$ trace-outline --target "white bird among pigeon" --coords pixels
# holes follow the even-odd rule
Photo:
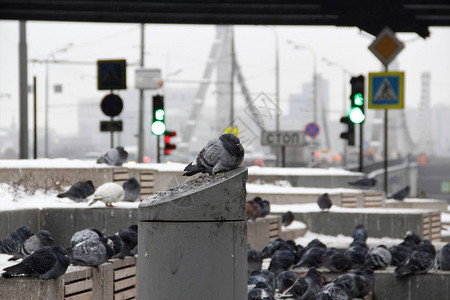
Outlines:
[[[89,206],[93,205],[96,201],[101,201],[105,203],[107,207],[114,207],[112,203],[122,201],[124,196],[124,191],[122,186],[116,183],[110,182],[101,185],[96,189],[89,204]]]

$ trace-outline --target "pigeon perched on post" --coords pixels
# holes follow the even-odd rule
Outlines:
[[[257,204],[259,207],[259,213],[258,217],[262,217],[260,218],[267,216],[270,212],[270,205],[269,201],[265,200],[262,200],[261,197],[255,197],[253,200],[253,202]]]
[[[124,196],[124,191],[121,185],[118,184],[113,182],[109,182],[101,185],[97,188],[93,195],[91,200],[88,205],[90,206],[96,202],[101,201],[105,203],[107,207],[115,207],[111,204],[113,203],[122,201]]]
[[[75,232],[72,236],[70,242],[71,247],[79,243],[89,239],[95,239],[104,236],[102,232],[95,228],[88,228]]]
[[[72,200],[78,202],[84,201],[88,196],[94,193],[95,189],[93,184],[91,180],[86,180],[88,181],[81,181],[76,183],[70,187],[68,191],[61,193],[56,196],[59,198],[63,198],[67,197]]]
[[[46,246],[53,246],[55,243],[53,237],[52,237],[50,232],[46,230],[40,230],[35,234],[28,238],[28,239],[24,241],[23,245],[21,248],[19,253],[15,253],[13,257],[8,260],[17,260],[17,259],[25,257],[31,254],[37,250]]]
[[[389,250],[383,245],[380,245],[376,247],[371,249],[366,260],[366,262],[370,262],[374,267],[375,270],[378,270],[385,269],[391,264],[392,256]]]
[[[134,177],[130,177],[123,185],[124,193],[124,201],[136,201],[140,195],[141,187],[138,181]]]
[[[182,176],[191,176],[198,173],[205,173],[214,174],[220,172],[228,171],[239,167],[243,161],[244,157],[244,149],[240,142],[239,138],[232,134],[222,134],[219,138],[211,139],[207,144],[200,152],[197,156],[184,170],[185,172]]]
[[[377,179],[375,178],[369,178],[365,177],[352,182],[348,182],[349,185],[355,186],[359,188],[366,189],[373,187],[377,184]]]
[[[408,184],[406,187],[393,194],[389,197],[387,198],[392,199],[394,199],[399,201],[403,201],[405,198],[409,196],[410,191],[410,187]]]
[[[402,243],[398,244],[400,245],[395,245],[388,249],[390,252],[392,257],[391,264],[391,265],[396,266],[398,266],[402,264],[410,255],[420,242],[420,238],[416,234],[412,232],[408,232]]]
[[[75,265],[84,266],[92,266],[97,267],[102,264],[106,262],[115,254],[114,245],[113,241],[105,237],[101,237],[96,239],[89,239],[79,243],[68,249],[69,256],[71,264]]]
[[[21,262],[15,265],[5,268],[2,276],[6,278],[19,275],[32,276],[30,277],[45,279],[55,278],[64,275],[70,263],[66,249],[59,245],[54,246],[47,246],[39,249],[23,259]]]
[[[13,255],[19,254],[21,249],[23,245],[23,244],[28,238],[32,236],[32,234],[29,226],[28,225],[24,225],[11,232],[3,239],[2,244],[2,253]]]
[[[330,198],[328,193],[324,193],[324,194],[318,197],[317,203],[319,207],[322,211],[331,209],[332,203],[332,202]]]
[[[97,163],[104,163],[113,166],[120,166],[127,161],[128,157],[128,152],[124,150],[124,147],[120,146],[114,148],[107,151],[107,152],[97,159]]]
[[[423,274],[427,272],[432,269],[435,265],[435,250],[433,246],[429,240],[423,240],[418,244],[416,249],[412,252],[410,256],[397,267],[394,272],[394,277],[401,278],[409,275],[416,274]]]

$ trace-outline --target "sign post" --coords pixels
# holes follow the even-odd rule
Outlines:
[[[377,36],[377,37],[369,47],[369,50],[373,52],[376,57],[381,61],[384,66],[386,72],[388,72],[388,66],[391,61],[403,50],[404,44],[396,37],[394,32],[386,26]],[[385,120],[384,125],[384,189],[386,194],[388,194],[388,108],[384,107],[385,112],[384,116]],[[369,92],[369,101],[371,96]],[[369,79],[369,84],[371,82]]]

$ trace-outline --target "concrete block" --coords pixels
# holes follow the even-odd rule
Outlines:
[[[139,235],[139,291],[140,299],[221,299],[225,300],[234,299],[245,299],[246,273],[241,270],[246,264],[246,251],[245,235],[242,231],[245,226],[245,221],[229,222],[140,222]],[[239,246],[235,247],[233,241]]]
[[[335,188],[350,187],[347,182],[355,181],[361,177],[361,173],[354,173],[356,174],[344,175],[312,175],[308,176],[302,175],[264,175],[260,174],[258,175],[254,175],[250,174],[248,182],[252,183],[256,181],[262,181],[268,183],[272,183],[278,181],[288,181],[292,186],[297,187],[306,187],[329,188]]]
[[[369,236],[379,238],[383,237],[400,238],[404,238],[406,232],[410,230],[416,233],[421,237],[430,238],[428,229],[426,220],[432,212],[422,210],[415,212],[411,210],[407,212],[393,212],[388,209],[384,211],[367,209],[355,209],[355,212],[307,212],[303,213],[294,211],[295,219],[303,222],[307,225],[309,230],[313,232],[329,235],[335,235],[342,234],[347,236],[351,236],[354,229],[357,224],[363,224],[368,231]],[[435,228],[440,227],[439,221],[434,220],[431,224]],[[439,240],[435,234],[432,238],[434,240]]]
[[[22,209],[20,210],[10,210],[0,211],[0,239],[2,239],[9,233],[19,227],[23,225],[29,225],[33,233],[41,229],[38,221],[39,209]]]
[[[41,228],[49,230],[52,234],[55,240],[66,247],[70,246],[70,238],[76,231],[87,228],[94,227],[106,234],[114,234],[119,230],[127,227],[133,224],[137,224],[137,218],[138,210],[130,208],[106,208],[53,208],[43,209],[41,212]]]
[[[214,176],[208,176],[195,178],[190,181],[171,189],[152,196],[143,201],[139,206],[139,212],[138,216],[140,221],[146,220],[159,221],[213,221],[242,220],[246,220],[246,212],[245,197],[246,193],[245,182],[247,177],[245,168],[240,168],[224,173],[220,173]],[[240,202],[243,195],[244,202]]]
[[[139,207],[139,255],[138,259],[139,269],[139,299],[209,299],[240,300],[246,298],[247,256],[245,197],[245,184],[247,177],[247,168],[239,168],[222,174],[197,178],[170,190],[159,193],[143,201]]]
[[[405,199],[404,201],[400,201],[389,199],[385,201],[384,206],[388,208],[400,208],[421,209],[434,210],[442,212],[447,212],[448,203],[446,200],[428,199]]]
[[[4,278],[0,277],[0,299],[5,300],[33,300],[64,299],[64,281],[62,277],[56,278],[58,279],[43,280],[25,277]]]
[[[404,300],[443,299],[450,299],[450,271],[433,271],[426,274],[409,276],[405,278],[399,279],[396,278],[392,275],[394,268],[388,268],[390,269],[375,272],[375,284],[373,292],[377,299],[389,300],[406,299]]]
[[[279,237],[281,230],[281,223],[280,216],[270,215],[263,218],[257,218],[255,221],[251,220],[247,220],[247,242],[251,248],[261,251],[269,242],[274,240]]]

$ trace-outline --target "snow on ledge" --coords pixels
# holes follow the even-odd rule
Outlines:
[[[258,194],[258,193],[265,194],[322,194],[326,193],[331,194],[350,193],[354,193],[356,194],[364,192],[358,189],[336,188],[328,188],[292,187],[275,185],[265,184],[261,184],[247,183],[246,185],[247,189],[247,193]]]
[[[389,213],[396,214],[410,214],[425,213],[430,212],[430,210],[422,209],[398,208],[346,208],[333,205],[329,211],[335,213],[360,213],[383,214]],[[317,204],[318,203],[307,203],[303,204],[287,204],[283,205],[279,204],[271,204],[271,213],[284,213],[290,210],[294,213],[298,213],[319,212],[321,211]]]
[[[248,168],[249,175],[256,175],[292,176],[347,176],[351,175],[355,176],[363,176],[363,173],[356,172],[352,172],[344,169],[332,168],[288,168],[266,167],[252,166]]]

